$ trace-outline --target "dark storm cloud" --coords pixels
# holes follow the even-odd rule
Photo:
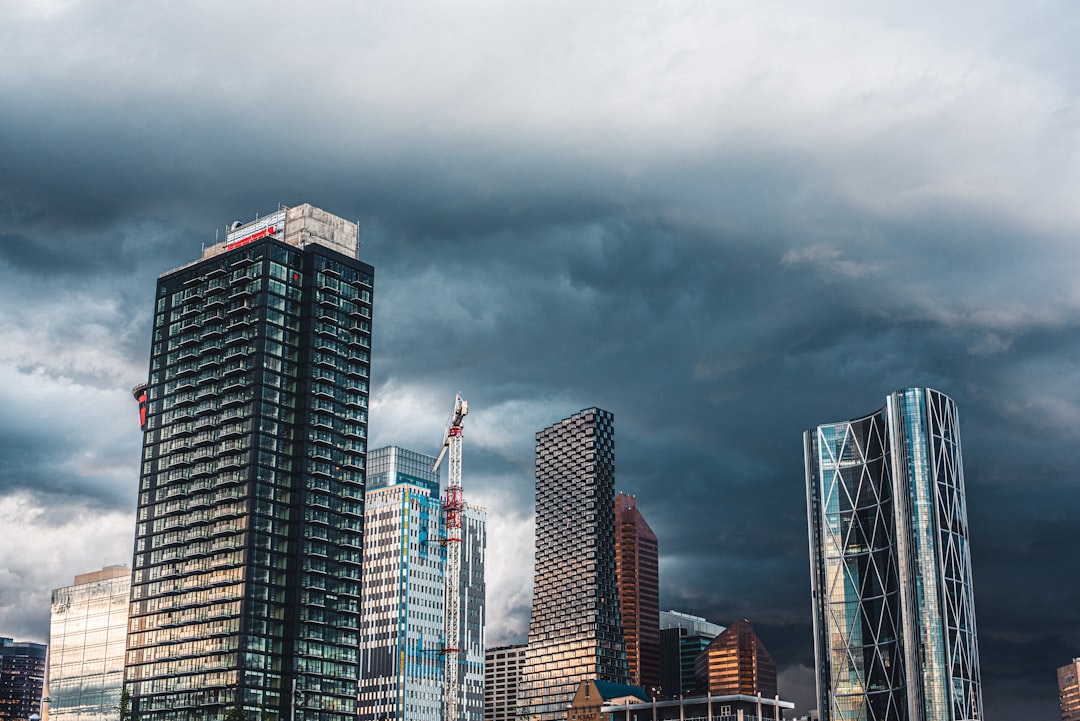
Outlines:
[[[1001,28],[1040,28],[1059,12],[980,8],[978,24],[961,11],[826,7],[815,14],[774,3],[660,10],[645,5],[463,8],[325,5],[302,13],[240,3],[223,10],[77,2],[18,4],[8,12],[9,42],[0,51],[0,271],[0,510],[11,523],[38,524],[60,543],[82,547],[93,532],[124,562],[136,488],[139,436],[128,388],[145,377],[155,275],[193,259],[229,221],[307,201],[361,223],[362,257],[377,268],[371,440],[435,451],[450,398],[460,388],[472,404],[466,443],[469,492],[487,504],[493,540],[489,635],[500,642],[521,641],[527,622],[534,432],[586,406],[599,405],[616,413],[618,490],[633,493],[661,541],[664,605],[724,622],[751,617],[795,693],[807,693],[812,654],[801,433],[810,426],[874,412],[898,386],[930,385],[954,397],[961,410],[983,670],[989,711],[1008,719],[1017,689],[1037,690],[1033,708],[1050,717],[1054,666],[1080,652],[1080,628],[1066,610],[1080,606],[1080,584],[1059,562],[1077,555],[1076,431],[1080,426],[1080,301],[1074,288],[1077,168],[1071,156],[1077,86],[1067,36],[1052,49]],[[62,564],[43,539],[22,557],[0,556],[0,634],[44,633],[42,594],[102,560],[82,552]]]

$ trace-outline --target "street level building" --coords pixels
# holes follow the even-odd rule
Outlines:
[[[143,404],[145,419],[125,674],[134,716],[141,721],[205,721],[237,710],[261,721],[354,721],[356,715],[361,569],[373,268],[358,260],[357,225],[306,204],[278,211],[247,224],[237,223],[199,259],[159,276],[155,295],[150,366]]]
[[[536,721],[566,720],[568,707],[580,682],[589,679],[625,684],[629,679],[616,585],[614,514],[614,416],[608,411],[590,407],[539,432],[536,437],[536,536],[534,590],[528,649],[518,701],[523,713]]]
[[[603,721],[604,717],[601,710],[606,705],[620,705],[639,704],[650,700],[644,689],[638,686],[620,684],[596,680],[587,680],[580,683],[569,708],[569,721]]]
[[[131,567],[115,564],[96,571],[75,576],[73,585],[53,590],[51,604],[50,640],[48,657],[50,702],[48,712],[50,721],[115,721],[119,718],[118,705],[122,691],[131,575]]]
[[[415,721],[439,721],[444,707],[446,551],[439,478],[432,470],[435,457],[393,446],[369,452],[365,515],[365,537],[361,631],[361,672],[358,721],[378,721],[385,718]],[[458,706],[463,721],[482,721],[484,713],[484,630],[485,600],[484,559],[486,544],[486,523],[483,509],[465,504],[462,533],[462,583],[459,589],[462,651],[458,654]]]
[[[664,698],[675,698],[692,695],[696,688],[696,672],[695,663],[697,658],[713,639],[725,630],[724,626],[712,623],[701,617],[671,610],[659,612],[661,642],[661,679]]]
[[[1062,721],[1080,721],[1080,670],[1080,658],[1074,658],[1070,663],[1058,668],[1057,674],[1058,678],[1059,697]]]
[[[40,716],[45,678],[47,645],[30,642],[16,642],[12,638],[0,637],[0,721],[25,721],[33,716]]]
[[[663,700],[655,700],[639,703],[626,703],[626,699],[616,699],[614,703],[606,704],[600,708],[601,718],[607,721],[778,721],[787,713],[794,712],[794,703],[779,698],[740,694],[713,696],[706,694]]]
[[[484,687],[485,699],[484,721],[519,721],[518,712],[518,688],[525,659],[527,644],[518,644],[488,648],[485,655],[485,683]]]
[[[695,662],[696,685],[699,693],[711,694],[715,696],[736,695],[762,696],[769,698],[777,696],[777,671],[775,663],[748,620],[739,620],[727,628],[709,643],[705,650],[700,653]]]
[[[909,388],[890,393],[883,408],[862,418],[819,426],[804,433],[818,701],[822,721],[958,721],[984,718],[976,631],[964,479],[957,407],[950,398],[932,389]]]
[[[658,553],[658,540],[638,508],[636,498],[620,493],[615,500],[615,554],[619,604],[631,685],[644,688],[650,696],[657,696],[661,690]]]

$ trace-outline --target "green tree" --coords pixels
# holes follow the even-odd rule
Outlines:
[[[131,695],[127,686],[123,686],[117,708],[119,715],[119,721],[132,721],[133,717],[131,709]]]
[[[237,705],[228,711],[224,718],[224,721],[247,721],[247,712],[239,705]]]

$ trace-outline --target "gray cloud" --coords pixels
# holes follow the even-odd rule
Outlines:
[[[619,487],[634,494],[661,539],[664,604],[725,622],[752,617],[802,709],[809,705],[811,648],[801,434],[806,427],[874,411],[888,390],[929,384],[955,397],[961,408],[987,710],[1008,719],[1017,688],[1031,689],[1029,711],[1054,713],[1053,669],[1080,649],[1080,626],[1065,612],[1080,603],[1080,587],[1059,565],[1077,553],[1075,488],[1080,302],[1076,289],[1077,89],[1072,6],[843,4],[796,8],[784,3],[528,5],[321,5],[299,14],[287,5],[243,3],[165,7],[76,1],[10,3],[2,12],[8,41],[0,49],[0,273],[0,514],[6,527],[36,539],[24,554],[0,553],[0,633],[44,638],[48,589],[100,564],[129,558],[140,439],[128,388],[144,377],[155,275],[194,258],[227,222],[308,201],[361,223],[362,256],[377,268],[371,441],[435,450],[449,401],[459,388],[473,405],[466,433],[467,492],[488,506],[492,532],[491,639],[519,641],[528,623],[533,432],[585,406],[600,405],[616,413]]]

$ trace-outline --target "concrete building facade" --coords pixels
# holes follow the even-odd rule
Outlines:
[[[484,721],[519,721],[518,710],[518,691],[525,660],[527,644],[518,644],[488,648],[485,655],[485,681],[484,686],[485,700]]]

